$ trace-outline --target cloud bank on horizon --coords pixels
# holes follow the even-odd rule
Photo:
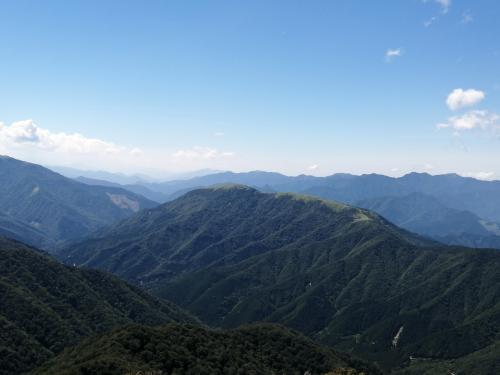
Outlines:
[[[0,153],[44,164],[73,167],[78,166],[84,168],[107,168],[113,170],[122,170],[124,166],[135,167],[137,171],[145,169],[164,171],[169,169],[174,170],[187,170],[195,168],[202,168],[205,164],[198,164],[199,161],[214,161],[233,157],[236,153],[227,151],[220,151],[215,148],[196,146],[191,148],[172,151],[164,150],[154,152],[144,151],[137,147],[122,146],[111,142],[95,138],[90,138],[78,133],[69,134],[62,132],[56,133],[37,125],[32,119],[14,122],[8,126],[0,121]]]

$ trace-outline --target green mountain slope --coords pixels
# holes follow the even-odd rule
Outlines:
[[[439,375],[444,374],[467,375],[495,375],[500,373],[500,363],[499,359],[500,347],[500,341],[497,342],[482,349],[457,359],[445,360],[438,360],[430,358],[413,358],[408,366],[394,371],[394,375]]]
[[[337,375],[378,374],[379,371],[360,362],[351,359],[332,350],[321,347],[302,335],[279,326],[267,325],[248,326],[232,331],[215,331],[192,326],[169,325],[159,328],[150,328],[135,326],[126,327],[96,339],[88,340],[77,347],[66,351],[33,373],[39,375],[52,374],[65,375],[82,374],[91,375],[106,374],[111,375],[136,374],[140,373],[189,375],[238,374],[323,374],[335,370]],[[357,371],[347,371],[347,367]]]
[[[0,212],[0,236],[6,237],[20,241],[28,244],[34,246],[41,244],[47,244],[52,242],[44,233],[32,226],[14,218],[11,216],[4,213]]]
[[[451,214],[455,212],[460,214],[453,217],[453,224],[460,228],[468,228],[471,222],[471,215],[484,222],[500,223],[500,181],[482,181],[451,174],[433,176],[425,173],[412,173],[396,178],[375,174],[369,174],[358,176],[347,174],[336,174],[324,177],[318,177],[302,175],[298,176],[287,176],[276,173],[255,171],[243,173],[224,172],[186,180],[165,182],[161,184],[149,184],[150,189],[167,193],[172,200],[191,190],[219,183],[237,183],[252,186],[264,192],[290,192],[304,194],[337,201],[356,206],[360,202],[369,206],[376,212],[387,217],[387,203],[380,202],[387,200],[398,210],[412,205],[415,201],[415,196],[423,196],[433,200]],[[421,235],[428,236],[428,226],[417,225],[424,215],[431,219],[442,242],[449,244],[458,244],[464,246],[500,248],[499,237],[500,230],[495,226],[496,234],[491,234],[489,228],[482,226],[487,230],[480,233],[464,233],[456,234],[456,228],[450,225],[449,219],[436,210],[436,206],[425,204],[415,211],[416,217],[407,216],[414,210],[408,212],[404,222],[412,222],[412,230]]]
[[[44,254],[15,241],[0,238],[0,374],[8,374],[21,373],[40,364],[66,347],[77,343],[84,337],[101,332],[105,332],[122,325],[131,323],[158,324],[169,322],[193,322],[194,318],[171,304],[159,301],[144,292],[100,271],[82,270],[62,265]]]
[[[192,311],[209,324],[230,328],[249,322],[262,321],[282,323],[345,351],[350,351],[389,368],[404,365],[410,356],[429,358],[459,358],[490,346],[499,340],[500,314],[500,252],[492,250],[473,250],[441,246],[423,241],[394,226],[374,213],[332,202],[289,194],[264,194],[245,186],[222,186],[191,192],[173,202],[139,214],[101,233],[98,237],[65,250],[60,255],[68,261],[108,270],[144,286]]]
[[[34,244],[49,250],[60,241],[71,240],[84,237],[95,230],[123,219],[144,208],[154,207],[156,204],[140,196],[123,189],[111,187],[91,186],[74,181],[37,165],[24,162],[4,156],[0,156],[0,211],[20,222],[25,223],[43,234],[45,238]]]
[[[93,186],[105,186],[110,187],[121,188],[142,196],[152,201],[162,203],[168,201],[170,196],[166,195],[162,193],[153,191],[145,186],[138,184],[125,184],[123,185],[116,183],[103,180],[79,176],[79,177],[73,179],[82,183]]]
[[[130,281],[147,286],[154,286],[182,273],[191,272],[211,266],[238,263],[250,257],[284,248],[311,247],[320,242],[335,240],[339,235],[364,227],[364,223],[374,223],[365,226],[372,231],[365,236],[376,235],[379,230],[414,242],[425,243],[421,239],[390,224],[385,220],[367,211],[328,201],[288,194],[264,194],[243,185],[221,185],[213,188],[193,191],[172,202],[140,213],[100,233],[96,237],[64,249],[58,254],[63,261],[110,271]]]

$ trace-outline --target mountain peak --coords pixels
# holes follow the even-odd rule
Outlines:
[[[216,184],[208,187],[207,189],[216,191],[219,190],[234,190],[253,191],[257,191],[257,190],[247,185],[234,183],[223,183],[219,184]]]

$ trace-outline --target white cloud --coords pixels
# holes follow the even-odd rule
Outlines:
[[[223,152],[218,150],[214,148],[206,147],[195,146],[195,147],[188,149],[183,149],[175,151],[172,156],[176,159],[187,159],[191,160],[196,159],[204,159],[206,160],[211,159],[226,158],[234,156],[234,152]]]
[[[448,96],[446,102],[448,107],[452,110],[456,110],[461,108],[475,105],[482,101],[486,96],[484,92],[479,90],[474,89],[470,89],[464,90],[459,88],[452,91]]]
[[[136,148],[132,149],[114,144],[114,143],[105,141],[95,138],[88,138],[78,133],[67,134],[63,132],[57,133],[51,131],[40,127],[31,120],[25,120],[6,125],[0,122],[0,145],[7,148],[11,147],[18,148],[27,148],[58,152],[61,153],[109,155],[114,154],[128,154],[132,155],[140,153],[140,150]]]
[[[387,62],[391,62],[394,58],[401,57],[403,53],[402,49],[400,48],[396,48],[398,49],[388,49],[385,54],[385,57]]]
[[[312,164],[314,165],[310,165],[307,169],[310,171],[314,171],[318,169],[320,167],[316,164]]]
[[[424,22],[424,26],[427,28],[431,26],[434,22],[436,22],[439,18],[438,16],[434,16],[432,17],[426,21]]]
[[[223,132],[214,132],[213,135],[215,137],[224,137],[225,135],[225,133]]]
[[[495,173],[493,172],[471,172],[463,174],[466,177],[470,177],[481,180],[493,180],[495,175]]]
[[[131,173],[137,172],[155,174],[165,171],[182,171],[208,168],[221,169],[229,169],[231,165],[236,165],[242,161],[234,158],[235,154],[231,152],[209,147],[193,147],[175,151],[175,149],[163,147],[143,149],[121,145],[105,140],[88,137],[79,133],[55,132],[39,126],[33,120],[23,120],[8,125],[0,122],[0,155],[4,154],[19,159],[50,166],[63,166],[89,170],[107,170],[116,172]]]
[[[441,10],[439,15],[435,15],[430,18],[426,21],[425,20],[424,25],[426,28],[431,26],[431,25],[439,20],[440,16],[441,15],[445,15],[448,13],[449,9],[451,6],[451,0],[432,0],[433,4],[434,3],[438,4],[441,8]],[[424,3],[427,3],[431,1],[431,0],[423,0]]]
[[[500,127],[500,115],[488,111],[482,110],[472,110],[467,112],[462,115],[450,117],[446,123],[441,123],[437,125],[437,128],[442,129],[448,128],[458,132],[476,129],[481,129],[485,130],[489,129],[496,130]]]

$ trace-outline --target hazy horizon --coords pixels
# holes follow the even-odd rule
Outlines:
[[[499,181],[488,175],[480,175],[462,174],[451,171],[442,173],[432,173],[432,171],[411,171],[389,174],[373,172],[362,173],[340,172],[332,171],[334,172],[321,175],[311,173],[289,174],[271,170],[243,170],[239,171],[229,170],[217,170],[207,169],[189,170],[176,172],[168,171],[163,171],[151,174],[138,172],[139,173],[128,173],[116,171],[100,169],[81,169],[55,165],[42,165],[45,167],[71,178],[82,177],[87,177],[100,179],[97,175],[102,174],[101,179],[106,180],[106,174],[113,176],[119,176],[132,179],[155,182],[170,181],[178,179],[181,180],[213,174],[220,173],[248,173],[255,172],[276,173],[291,177],[305,176],[320,177],[326,177],[338,174],[349,174],[355,176],[374,174],[382,175],[395,178],[400,178],[412,173],[420,173],[434,176],[455,174],[464,177],[468,177],[485,181]],[[94,174],[97,176],[89,176]]]

